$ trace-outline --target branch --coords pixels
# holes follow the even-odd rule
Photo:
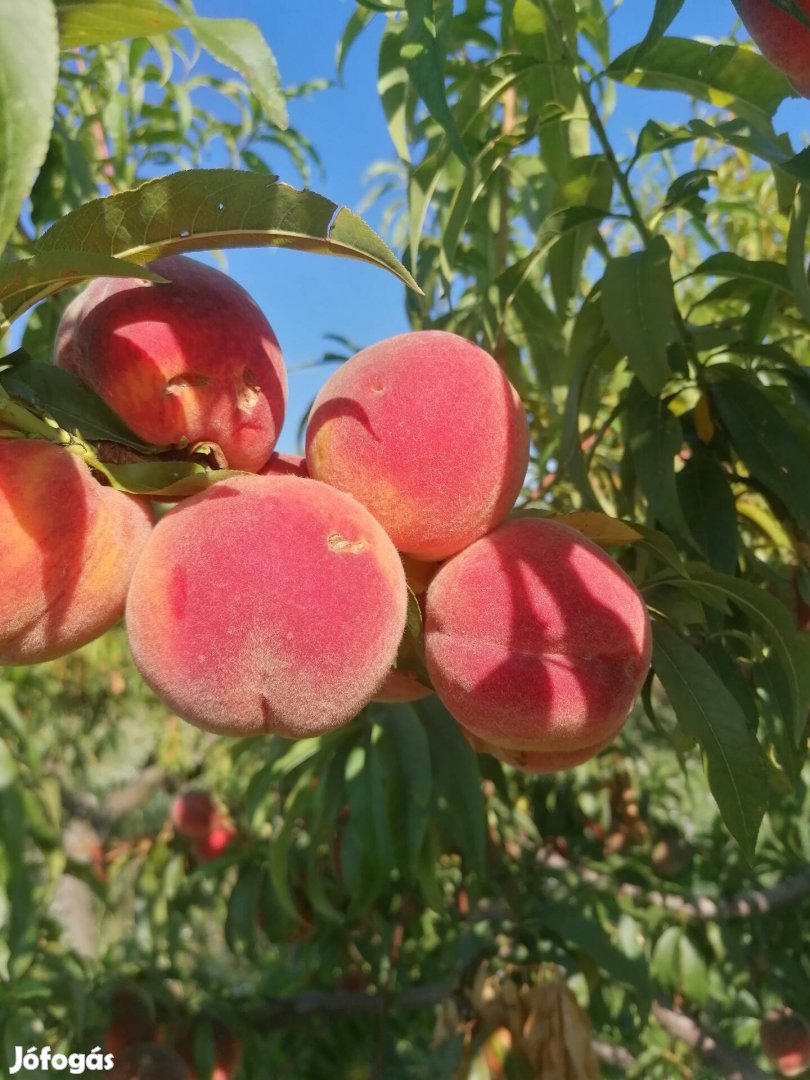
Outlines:
[[[720,1075],[728,1080],[770,1080],[770,1074],[764,1072],[730,1046],[718,1040],[689,1017],[678,1011],[668,1008],[657,1002],[653,1002],[652,1013],[663,1029],[670,1035],[684,1043],[707,1062],[718,1070]]]
[[[810,869],[769,887],[751,890],[724,900],[714,901],[706,897],[685,898],[676,894],[665,894],[657,890],[646,891],[638,885],[623,883],[617,886],[611,879],[587,866],[577,866],[556,851],[545,849],[538,854],[538,861],[549,869],[574,871],[584,882],[616,892],[619,898],[630,899],[642,904],[660,907],[686,920],[699,921],[741,919],[764,914],[799,902],[810,896]]]

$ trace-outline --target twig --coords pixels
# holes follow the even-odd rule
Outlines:
[[[658,1002],[653,1002],[652,1012],[656,1020],[666,1032],[684,1043],[708,1063],[718,1070],[719,1074],[727,1080],[770,1080],[770,1076],[731,1047],[717,1039],[684,1013],[667,1007]]]
[[[538,854],[538,862],[552,870],[574,870],[579,878],[587,883],[615,891],[619,898],[630,899],[647,905],[660,907],[687,920],[698,921],[741,919],[764,914],[799,902],[810,897],[810,870],[805,871],[772,886],[748,891],[724,900],[714,901],[707,897],[685,898],[675,894],[666,894],[656,890],[647,891],[640,886],[627,883],[617,885],[610,878],[587,866],[577,866],[556,851],[544,849]]]

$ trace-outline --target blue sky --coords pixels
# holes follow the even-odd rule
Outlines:
[[[253,294],[274,327],[287,360],[290,382],[288,416],[278,449],[295,452],[297,427],[309,403],[332,368],[312,365],[326,349],[325,334],[336,332],[363,346],[407,329],[402,285],[386,272],[352,261],[274,249],[227,251],[228,271]],[[291,104],[291,120],[315,145],[325,165],[325,176],[312,176],[311,187],[333,200],[357,209],[367,188],[363,180],[371,163],[393,157],[376,88],[377,46],[383,22],[380,15],[354,45],[345,70],[344,83]],[[196,0],[197,11],[203,15],[247,18],[259,25],[275,53],[285,85],[320,79],[335,80],[335,47],[354,8],[353,0],[295,0],[295,4],[262,0]],[[619,88],[617,106],[608,127],[621,152],[631,146],[627,134],[638,130],[649,117],[672,122],[689,117],[689,102],[682,96]],[[720,39],[739,26],[731,0],[687,0],[671,31],[686,36]],[[643,37],[653,6],[650,0],[623,0],[612,15],[613,55]],[[810,101],[786,104],[779,124],[794,132],[809,125]],[[269,162],[284,181],[301,185],[291,163],[284,157]],[[364,215],[375,228],[379,221],[371,210]]]

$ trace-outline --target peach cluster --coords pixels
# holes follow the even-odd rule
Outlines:
[[[578,533],[549,519],[511,515],[529,464],[529,428],[521,400],[495,360],[478,346],[450,332],[420,331],[396,336],[361,350],[325,383],[308,418],[305,459],[274,452],[285,404],[286,378],[276,337],[252,300],[224,275],[189,259],[169,258],[150,264],[166,282],[96,279],[67,310],[57,336],[56,361],[86,380],[142,438],[158,446],[214,443],[231,468],[241,472],[177,503],[153,529],[144,503],[102,486],[79,461],[62,449],[15,439],[1,444],[2,454],[24,456],[26,464],[6,469],[3,536],[30,598],[0,614],[0,659],[7,663],[40,660],[88,640],[118,617],[126,593],[126,627],[134,660],[147,683],[179,716],[208,731],[233,735],[274,733],[293,738],[320,735],[347,722],[370,701],[412,701],[436,691],[473,746],[526,769],[544,771],[571,766],[600,751],[618,732],[646,675],[650,653],[650,624],[640,593],[614,561]],[[417,643],[405,630],[409,589],[421,609],[424,632]]]

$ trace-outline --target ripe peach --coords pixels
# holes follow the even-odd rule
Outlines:
[[[149,535],[153,520],[148,502],[99,484],[83,461],[64,448],[42,441],[26,439],[0,439],[0,556],[4,585],[0,592],[0,665],[32,664],[62,656],[101,635],[122,616],[128,585],[138,556]]]
[[[798,93],[810,98],[810,30],[789,13],[780,10],[772,0],[734,0],[739,15],[755,43],[767,58],[786,75]],[[810,0],[797,0],[798,6],[805,14],[810,15]]]
[[[425,634],[427,667],[437,693],[478,750],[492,753],[530,771],[544,772],[570,767],[596,754],[618,733],[646,676],[650,661],[651,635],[647,610],[637,589],[621,568],[593,543],[568,526],[541,518],[519,518],[508,521],[446,563],[433,580],[427,592]]]
[[[214,442],[220,446],[230,468],[257,471],[266,462],[282,426],[286,400],[286,374],[277,339],[267,320],[247,292],[222,272],[189,258],[174,255],[148,264],[170,282],[163,285],[132,278],[97,278],[67,307],[56,334],[55,362],[86,381],[142,439],[157,445]]]
[[[339,368],[317,395],[307,429],[307,464],[311,475],[357,497],[382,524],[399,550],[419,560],[434,561],[453,555],[499,524],[511,508],[521,488],[528,465],[528,426],[521,400],[493,358],[472,343],[456,335],[440,331],[420,331],[395,336],[364,349]]]
[[[145,680],[181,717],[207,730],[231,735],[270,732],[294,738],[318,735],[346,723],[371,699],[392,664],[404,628],[406,609],[406,581],[398,555],[381,526],[350,496],[312,480],[286,476],[243,476],[227,479],[177,505],[157,525],[135,571],[127,603],[127,624],[132,654]]]
[[[196,859],[200,862],[210,861],[220,856],[229,847],[238,836],[238,832],[233,826],[225,824],[219,824],[213,826],[208,833],[196,838],[193,845],[193,851]]]
[[[305,458],[300,456],[274,452],[265,464],[259,471],[260,475],[294,475],[304,478],[309,477]]]
[[[172,822],[176,831],[181,834],[195,839],[207,836],[214,825],[217,811],[214,801],[207,792],[191,790],[179,795],[172,804],[171,813]]]
[[[104,1038],[104,1050],[118,1058],[127,1047],[148,1042],[155,1036],[157,1029],[154,1019],[144,999],[136,992],[127,988],[120,988],[114,993],[111,1005],[109,1025]]]
[[[762,1021],[760,1031],[761,1044],[763,1053],[768,1060],[774,1064],[781,1075],[789,1077],[799,1076],[810,1067],[810,1022],[806,1018],[790,1009],[784,1008],[768,1011]]]

